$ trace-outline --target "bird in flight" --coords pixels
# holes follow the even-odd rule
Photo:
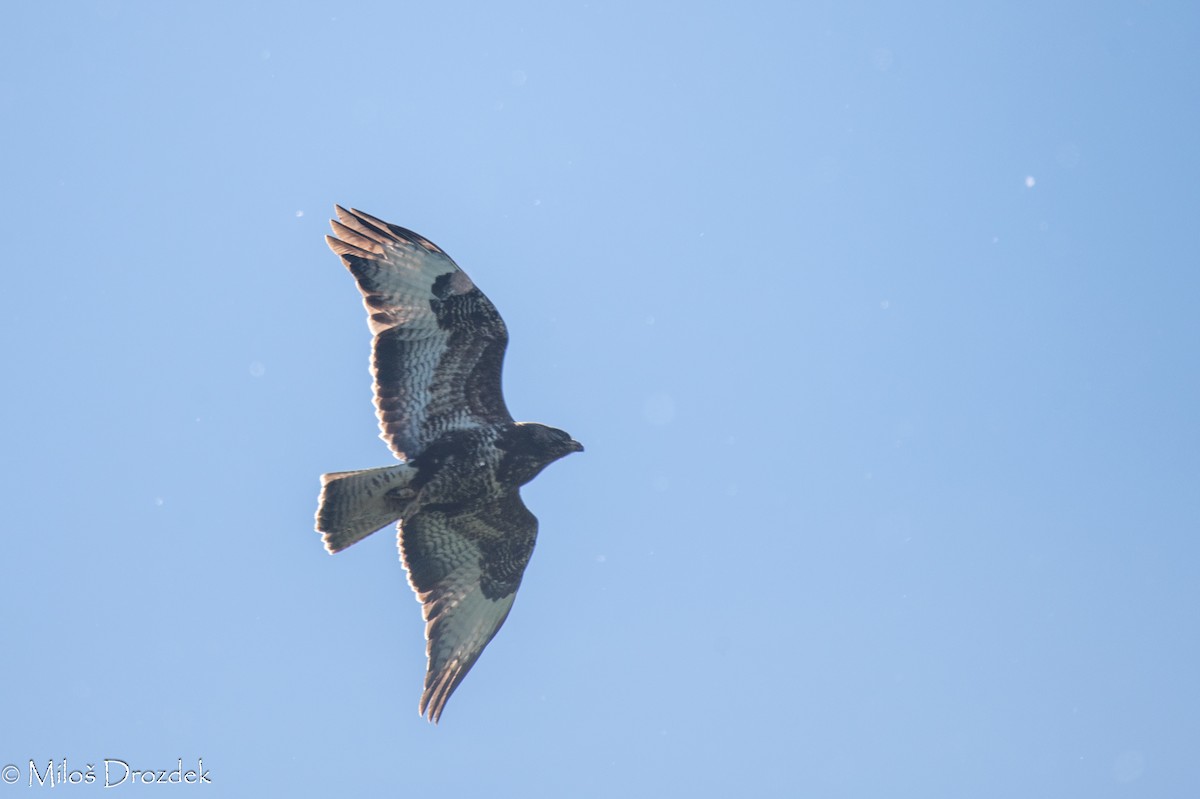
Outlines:
[[[337,207],[327,244],[352,274],[363,297],[373,341],[371,368],[380,434],[400,462],[391,466],[323,474],[315,526],[330,553],[337,553],[383,527],[398,521],[398,547],[412,588],[423,608],[428,665],[418,712],[436,724],[448,700],[505,621],[534,548],[538,524],[518,491],[553,461],[584,448],[563,430],[531,422],[513,422],[501,392],[501,371],[509,334],[496,308],[442,249],[418,234],[357,211]]]

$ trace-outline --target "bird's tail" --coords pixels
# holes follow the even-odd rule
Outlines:
[[[336,553],[399,519],[414,493],[409,485],[418,470],[407,464],[353,471],[329,473],[321,476],[322,487],[316,518],[316,530],[322,533],[325,546],[330,553]]]

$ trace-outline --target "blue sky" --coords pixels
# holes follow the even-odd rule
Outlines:
[[[0,99],[5,116],[0,202],[8,241],[0,303],[8,544],[0,598],[5,646],[0,756],[27,783],[28,760],[167,769],[203,758],[215,795],[490,795],[495,796],[1170,797],[1200,792],[1200,646],[1197,629],[1200,496],[1197,249],[1200,13],[1184,3],[1039,4],[352,3],[164,4],[106,1],[15,6],[7,12]],[[322,242],[335,201],[416,230],[446,249],[500,308],[512,333],[504,384],[514,415],[568,429],[588,450],[549,469],[523,492],[542,530],[513,614],[433,728],[416,715],[424,664],[421,618],[387,530],[331,558],[312,529],[319,473],[387,464],[370,405],[368,332],[354,283]]]

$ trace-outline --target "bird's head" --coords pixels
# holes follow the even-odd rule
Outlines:
[[[573,452],[580,452],[584,450],[583,446],[563,430],[536,423],[519,423],[518,426],[525,429],[530,437],[533,446],[549,453],[554,452],[557,459]]]
[[[515,424],[510,433],[496,443],[505,450],[504,465],[510,476],[520,484],[528,483],[549,464],[571,453],[584,451],[583,446],[564,431],[538,423],[527,422]]]

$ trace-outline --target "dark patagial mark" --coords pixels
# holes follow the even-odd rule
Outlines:
[[[432,286],[434,297],[429,300],[430,307],[441,329],[464,333],[482,331],[494,337],[506,339],[506,331],[503,321],[491,303],[463,272],[448,272],[437,277]]]

